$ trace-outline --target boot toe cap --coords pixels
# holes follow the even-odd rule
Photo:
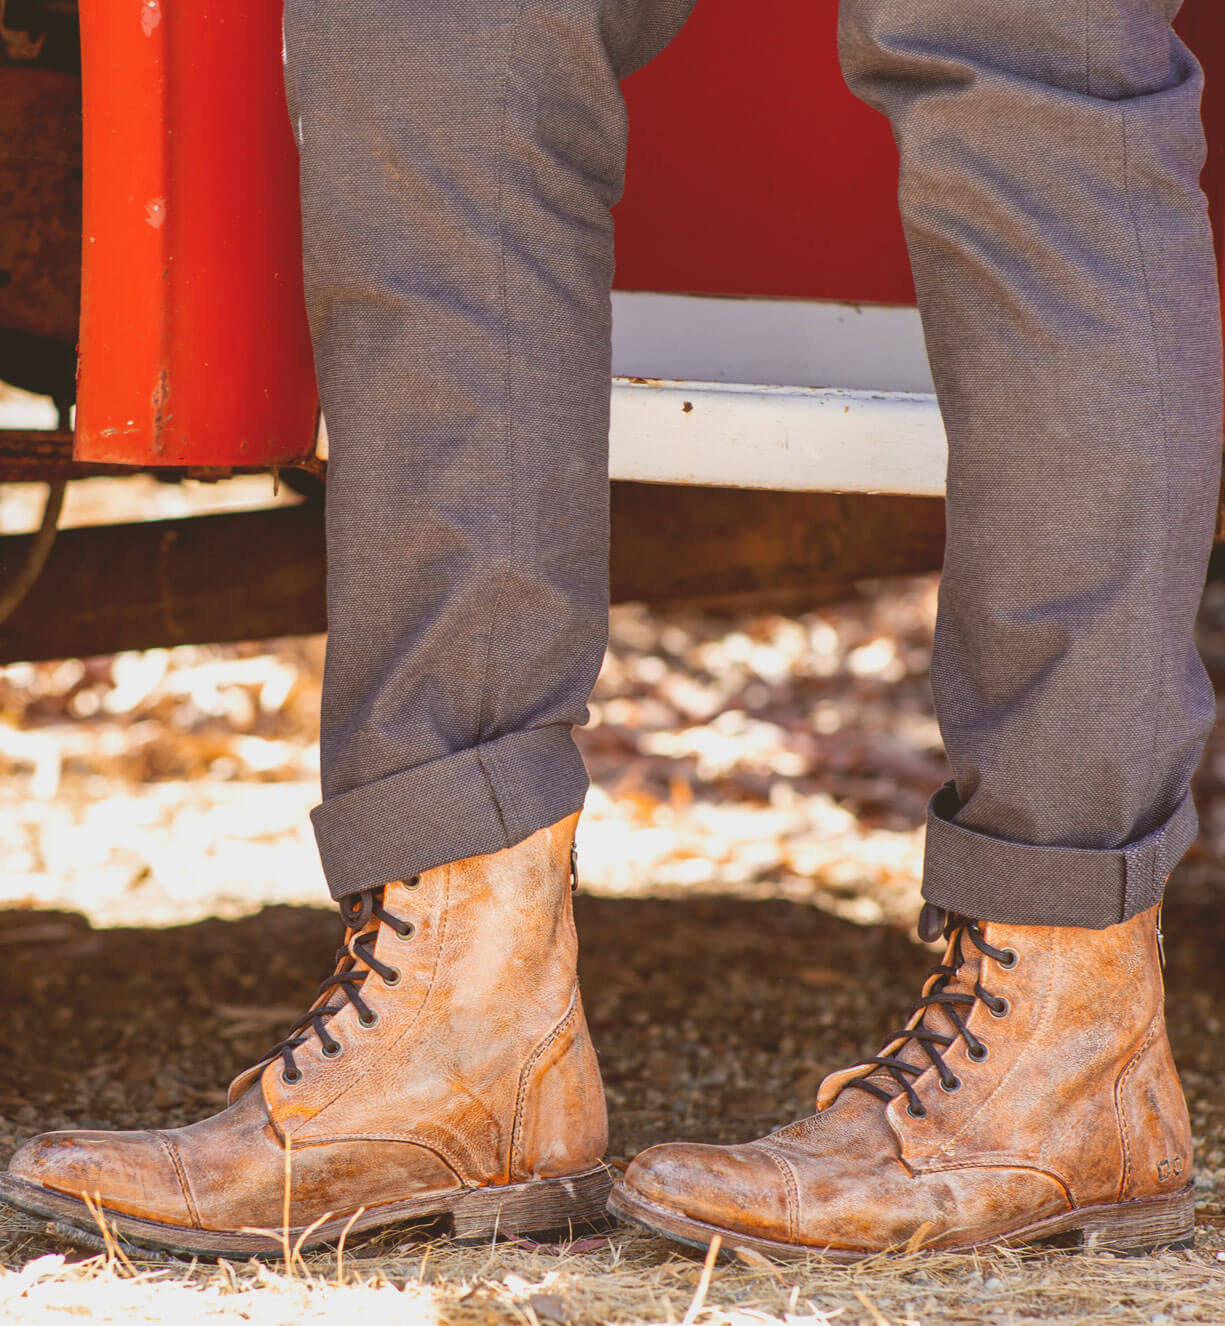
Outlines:
[[[27,1184],[77,1198],[88,1197],[107,1209],[161,1223],[190,1226],[196,1223],[171,1143],[155,1132],[66,1132],[42,1133],[23,1144],[13,1156],[9,1168],[10,1176]]]
[[[632,1162],[623,1180],[628,1195],[723,1231],[788,1242],[795,1239],[796,1219],[794,1183],[787,1160],[758,1144],[724,1147],[673,1142],[648,1149]]]

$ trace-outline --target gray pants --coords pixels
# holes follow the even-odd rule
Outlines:
[[[1220,318],[1205,200],[1197,184],[1203,155],[1200,68],[1169,28],[1177,0],[843,0],[838,40],[851,89],[890,116],[901,153],[900,199],[928,348],[949,438],[948,539],[931,680],[954,779],[931,801],[924,892],[933,902],[986,920],[1104,927],[1152,905],[1197,827],[1187,789],[1215,708],[1191,635],[1212,535],[1221,447]],[[621,191],[627,126],[617,81],[657,53],[683,24],[694,0],[287,0],[289,102],[301,144],[307,293],[331,449],[328,492],[329,640],[322,722],[324,800],[313,816],[326,872],[336,896],[511,843],[581,807],[588,779],[570,731],[583,721],[606,641],[612,205]]]

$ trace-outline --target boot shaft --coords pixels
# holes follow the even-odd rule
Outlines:
[[[916,1173],[973,1165],[1039,1167],[1063,1182],[1077,1205],[1155,1194],[1184,1186],[1190,1171],[1190,1123],[1166,1034],[1156,908],[1103,930],[984,923],[979,929],[987,944],[1009,956],[1002,962],[975,950],[948,988],[971,993],[977,988],[993,999],[978,998],[963,1019],[973,1041],[958,1037],[942,1056],[959,1084],[952,1092],[941,1087],[934,1070],[921,1091],[927,1114],[917,1118],[905,1100],[894,1099],[886,1109],[904,1161]]]
[[[577,985],[577,944],[571,901],[571,853],[576,815],[502,852],[453,863],[385,888],[381,905],[406,931],[382,923],[370,952],[389,978],[373,967],[360,992],[374,1016],[365,1020],[351,1004],[328,1018],[327,1029],[341,1050],[330,1056],[321,1040],[312,1036],[294,1053],[302,1078],[289,1080],[277,1059],[260,1069],[260,1085],[273,1126],[298,1149],[361,1135],[373,1139],[417,1141],[445,1159],[465,1180],[485,1182],[518,1171],[530,1176],[564,1173],[603,1154],[607,1132],[603,1091]]]

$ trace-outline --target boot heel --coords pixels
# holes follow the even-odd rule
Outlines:
[[[1191,1247],[1194,1241],[1194,1187],[1189,1185],[1178,1193],[1135,1200],[1085,1212],[1079,1231],[1082,1246],[1108,1251],[1140,1253],[1166,1247]]]
[[[611,1171],[601,1164],[587,1171],[569,1176],[473,1190],[457,1200],[450,1210],[453,1237],[459,1241],[482,1241],[497,1234],[516,1235],[566,1230],[569,1226],[603,1220],[613,1178]]]

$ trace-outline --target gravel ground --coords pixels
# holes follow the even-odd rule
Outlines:
[[[935,585],[925,579],[864,587],[861,598],[792,620],[614,612],[611,647],[583,744],[596,779],[582,835],[583,892],[578,900],[585,994],[608,1086],[616,1157],[666,1138],[745,1139],[809,1110],[821,1075],[866,1053],[907,1012],[931,957],[913,936],[924,800],[945,773],[926,680]],[[327,905],[303,817],[315,798],[321,641],[301,640],[0,669],[0,954],[0,1161],[26,1136],[48,1128],[169,1126],[198,1118],[220,1105],[227,1079],[280,1035],[328,969],[339,924]],[[423,1248],[393,1240],[351,1249],[343,1272],[325,1258],[294,1269],[149,1267],[69,1252],[36,1223],[5,1214],[0,1231],[0,1309],[6,1321],[47,1321],[63,1311],[109,1320],[340,1320],[373,1309],[408,1322],[870,1322],[1225,1322],[1225,1062],[1220,1043],[1225,1000],[1225,723],[1217,724],[1196,788],[1205,832],[1171,883],[1166,922],[1172,1040],[1190,1097],[1198,1151],[1199,1231],[1195,1250],[1136,1260],[1057,1252],[893,1261],[854,1268],[720,1265],[704,1290],[701,1264],[648,1237],[616,1230],[574,1247]],[[1218,685],[1225,685],[1225,589],[1211,586],[1202,612],[1202,650]]]

